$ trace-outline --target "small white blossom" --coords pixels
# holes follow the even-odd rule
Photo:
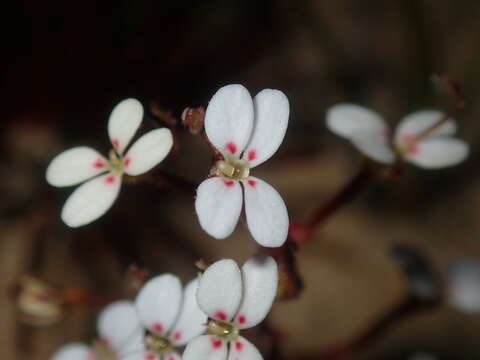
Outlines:
[[[212,264],[201,277],[197,293],[197,301],[201,309],[210,319],[208,323],[207,335],[202,335],[189,342],[183,354],[183,360],[244,360],[262,360],[262,356],[254,345],[240,335],[240,330],[247,329],[259,324],[267,315],[271,307],[277,292],[278,280],[277,263],[270,257],[254,257],[247,261],[241,271],[234,260],[225,259]]]
[[[450,265],[446,275],[447,289],[447,302],[453,307],[461,311],[469,313],[480,312],[480,261],[470,258],[462,258],[456,260]]]
[[[109,305],[101,312],[97,321],[97,331],[100,339],[91,346],[80,343],[72,343],[62,346],[49,360],[115,360],[122,359],[130,353],[136,353],[142,345],[142,339],[143,335],[141,326],[133,303],[129,301],[124,300],[117,301]]]
[[[144,285],[137,296],[135,304],[140,321],[145,331],[142,350],[125,357],[126,360],[177,360],[182,359],[176,349],[184,345],[193,338],[205,332],[207,318],[198,306],[195,296],[198,286],[198,279],[192,280],[183,289],[178,278],[171,274],[164,274],[153,278]]]
[[[108,135],[113,146],[108,159],[90,147],[81,146],[70,149],[59,154],[52,160],[47,169],[46,176],[47,182],[53,186],[62,187],[84,183],[75,190],[67,200],[62,210],[61,216],[63,221],[70,227],[77,227],[88,224],[102,216],[113,204],[119,193],[123,174],[135,176],[146,172],[163,160],[171,149],[173,142],[170,130],[165,128],[152,130],[139,138],[124,155],[126,149],[141,123],[143,116],[143,107],[138,100],[132,98],[121,101],[113,110],[108,121]]]
[[[250,175],[250,169],[264,162],[274,154],[283,140],[288,123],[289,109],[288,99],[280,90],[264,89],[252,99],[247,89],[239,84],[224,86],[212,98],[208,106],[205,117],[205,128],[208,139],[223,156],[223,160],[217,162],[214,167],[212,177],[202,182],[198,188],[195,207],[202,228],[210,235],[219,239],[229,236],[234,230],[239,218],[244,200],[247,225],[252,235],[259,244],[268,247],[277,247],[282,245],[287,238],[289,219],[284,201],[275,189],[267,183]]]
[[[456,122],[451,119],[446,121],[417,141],[417,136],[434,125],[444,114],[435,110],[426,110],[414,112],[401,120],[393,136],[383,118],[375,112],[366,108],[352,104],[338,104],[330,108],[327,112],[327,127],[334,133],[351,141],[354,146],[366,156],[380,163],[389,164],[393,163],[397,156],[421,168],[434,169],[453,166],[465,160],[469,151],[468,143],[451,137],[456,131]]]

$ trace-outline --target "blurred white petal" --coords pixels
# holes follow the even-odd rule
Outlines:
[[[182,356],[183,360],[227,360],[227,344],[221,340],[214,336],[207,335],[203,335],[196,338],[189,342]]]
[[[447,299],[448,303],[453,307],[461,311],[469,313],[475,313],[480,311],[480,261],[469,258],[463,258],[457,260],[450,266],[446,275],[447,277],[447,287],[448,285]]]
[[[80,343],[72,343],[63,346],[53,354],[50,360],[88,360],[92,353],[92,349],[88,346],[84,344]]]
[[[450,138],[428,138],[425,140],[421,141],[414,145],[414,147],[404,155],[408,161],[420,167],[428,169],[435,169],[448,167],[456,165],[462,162],[467,158],[469,151],[469,145],[462,140]]]
[[[395,161],[396,155],[390,147],[388,143],[388,138],[379,134],[375,132],[363,131],[365,132],[359,132],[352,136],[351,139],[352,144],[363,154],[368,157],[378,162],[386,164],[390,164]]]

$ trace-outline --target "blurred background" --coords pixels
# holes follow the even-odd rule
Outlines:
[[[305,287],[297,299],[275,304],[269,324],[282,333],[282,354],[285,359],[318,359],[328,349],[351,341],[405,299],[409,286],[389,254],[394,244],[405,244],[423,252],[440,277],[452,260],[460,256],[480,256],[478,213],[480,209],[478,117],[480,113],[480,2],[471,0],[444,1],[426,0],[381,1],[377,0],[297,1],[279,0],[129,1],[76,1],[16,1],[4,7],[1,84],[2,104],[0,174],[0,358],[45,360],[62,344],[72,341],[89,341],[94,337],[97,308],[90,306],[72,306],[52,326],[33,326],[21,322],[12,289],[23,273],[32,273],[59,286],[82,288],[112,299],[124,297],[124,273],[133,262],[155,273],[176,272],[185,281],[196,275],[195,260],[213,261],[226,256],[243,263],[256,249],[244,223],[226,241],[213,240],[199,228],[193,205],[194,193],[175,188],[136,184],[124,187],[113,208],[102,219],[82,228],[71,230],[60,221],[60,210],[71,189],[56,189],[45,184],[45,168],[54,155],[69,147],[86,144],[106,153],[110,149],[106,129],[108,114],[118,101],[129,96],[139,98],[147,109],[154,102],[178,118],[185,107],[205,105],[216,90],[226,84],[241,82],[254,94],[266,87],[282,89],[292,104],[289,129],[277,155],[254,172],[277,188],[285,199],[291,218],[305,219],[355,175],[361,163],[360,155],[345,141],[329,133],[325,127],[325,109],[338,102],[354,102],[377,110],[393,125],[407,113],[422,108],[447,108],[450,104],[446,95],[436,91],[430,79],[433,74],[452,76],[463,85],[467,107],[458,117],[460,136],[473,146],[469,160],[458,167],[436,171],[423,171],[409,167],[400,180],[373,183],[352,204],[342,209],[314,233],[314,239],[298,251],[298,265]],[[416,352],[433,353],[437,359],[480,359],[480,317],[441,305],[394,323],[371,345],[339,359],[407,359]],[[208,174],[212,154],[201,138],[177,127],[176,149],[159,168],[197,184]],[[154,127],[153,116],[148,115],[140,132]]]

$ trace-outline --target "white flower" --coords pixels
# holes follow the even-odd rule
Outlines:
[[[143,343],[142,350],[124,358],[130,360],[177,360],[182,359],[175,349],[184,345],[193,338],[204,332],[207,318],[199,308],[195,296],[198,285],[198,279],[190,281],[183,290],[178,278],[171,274],[164,274],[153,278],[144,285],[137,296],[135,304],[140,321],[146,332]]]
[[[245,198],[245,209],[248,228],[256,241],[265,247],[277,247],[282,245],[287,237],[289,220],[285,204],[278,192],[266,182],[249,175],[249,170],[265,161],[275,153],[284,138],[288,122],[289,110],[288,98],[279,90],[265,89],[256,95],[253,101],[247,89],[240,85],[229,85],[218,90],[209,103],[205,117],[205,128],[208,139],[223,156],[224,160],[216,162],[214,169],[214,176],[202,182],[198,188],[195,207],[202,228],[213,237],[220,239],[227,237],[232,233],[238,221],[242,208],[243,198]]]
[[[97,329],[100,339],[92,346],[80,343],[72,343],[62,346],[49,360],[113,360],[122,359],[131,352],[136,352],[141,345],[143,335],[141,326],[133,303],[129,301],[124,300],[117,301],[109,305],[101,312],[97,321]]]
[[[480,311],[480,261],[472,258],[462,258],[455,261],[450,265],[446,275],[447,287],[447,302],[453,307],[464,312],[472,313]]]
[[[452,166],[464,161],[468,154],[469,148],[465,142],[451,137],[456,131],[456,124],[454,120],[448,120],[417,141],[416,137],[426,130],[430,128],[444,115],[440,112],[433,110],[426,110],[415,112],[402,119],[397,128],[393,137],[385,121],[376,112],[354,104],[338,104],[330,108],[327,112],[327,127],[334,133],[349,140],[365,155],[378,162],[389,164],[393,163],[398,155],[404,160],[422,168],[433,169]]]
[[[70,227],[78,227],[89,223],[99,218],[112,206],[119,193],[123,173],[134,176],[139,175],[151,169],[165,158],[172,146],[173,142],[170,130],[165,128],[153,130],[140,137],[124,155],[124,152],[141,123],[143,116],[143,107],[138,100],[131,98],[122,101],[113,109],[108,122],[108,133],[113,147],[107,159],[95,150],[84,146],[72,148],[57,155],[51,162],[47,169],[46,176],[47,182],[53,186],[62,187],[75,185],[84,182],[70,196],[63,207],[61,215],[63,221]]]
[[[246,262],[241,271],[236,263],[232,260],[221,260],[208,267],[201,277],[197,293],[197,301],[203,312],[209,316],[207,335],[199,336],[188,343],[183,355],[183,360],[227,360],[259,360],[263,358],[255,346],[239,334],[240,330],[247,329],[259,324],[266,316],[271,307],[277,291],[278,275],[276,262],[270,257],[254,257]]]

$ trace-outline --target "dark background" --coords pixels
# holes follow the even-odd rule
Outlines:
[[[354,203],[336,215],[299,254],[299,265],[306,287],[298,300],[275,305],[271,322],[285,334],[284,352],[293,359],[303,354],[312,355],[354,337],[405,296],[406,283],[386,254],[394,243],[410,244],[425,252],[440,274],[455,257],[480,255],[478,212],[480,205],[478,158],[480,58],[480,3],[472,0],[444,1],[352,1],[249,1],[245,0],[165,1],[85,1],[78,2],[58,1],[16,1],[4,6],[1,27],[3,37],[1,81],[2,107],[0,159],[0,284],[5,290],[24,272],[33,272],[59,285],[84,287],[99,293],[121,298],[122,275],[129,264],[135,262],[157,274],[166,271],[178,273],[185,282],[195,274],[194,261],[201,257],[211,261],[227,256],[243,262],[255,249],[245,225],[240,225],[230,240],[215,241],[200,230],[193,208],[193,193],[147,186],[125,186],[114,207],[97,222],[77,230],[69,229],[59,221],[60,208],[70,191],[48,187],[43,176],[50,158],[65,148],[84,144],[108,152],[106,124],[110,110],[119,100],[131,96],[140,99],[147,108],[153,101],[177,117],[186,106],[203,106],[221,85],[240,82],[254,94],[265,87],[282,89],[291,100],[289,131],[277,155],[254,172],[275,186],[284,196],[292,218],[304,218],[353,176],[361,161],[352,146],[328,133],[324,124],[326,108],[338,102],[355,102],[377,110],[393,125],[410,111],[432,107],[446,108],[450,99],[437,91],[430,80],[433,74],[451,75],[463,85],[467,107],[459,117],[459,135],[473,146],[468,162],[458,167],[440,171],[425,171],[409,168],[401,180],[374,184]],[[479,359],[479,319],[442,306],[400,322],[364,352],[353,354],[354,359],[406,359],[416,351],[432,352],[440,359]],[[62,321],[50,327],[34,328],[19,323],[14,301],[8,295],[0,298],[0,353],[4,359],[46,359],[58,346],[69,341],[89,341],[94,333],[95,310],[83,307],[69,310]],[[201,139],[179,129],[177,135],[178,149],[160,167],[198,184],[209,171],[210,152]],[[149,115],[141,131],[147,131],[153,124]]]

